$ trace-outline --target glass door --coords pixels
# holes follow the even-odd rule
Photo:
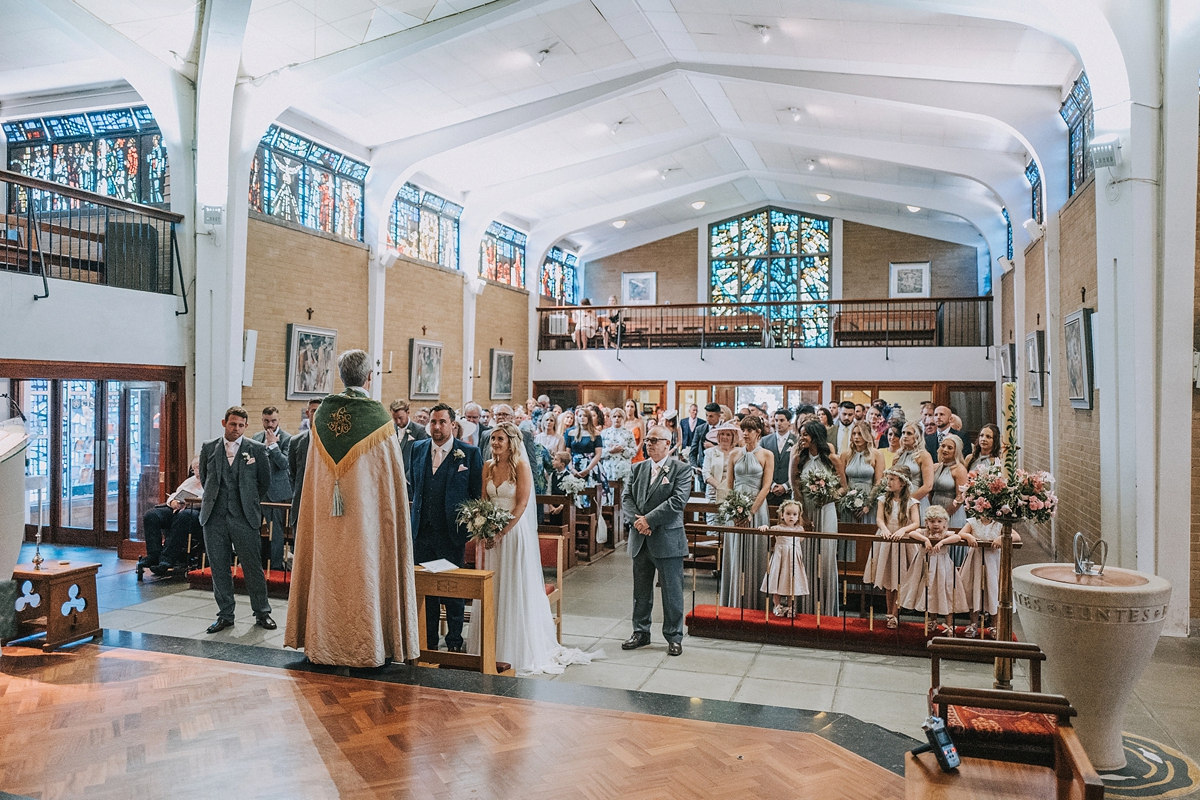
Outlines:
[[[51,505],[50,470],[51,456],[51,380],[23,380],[19,389],[22,409],[28,421],[27,428],[30,437],[27,451],[26,474],[26,524],[44,528],[51,525],[50,509]]]
[[[117,381],[106,381],[106,411],[103,423],[105,429],[103,466],[104,470],[103,482],[105,497],[104,532],[115,532],[120,530],[120,496],[121,492],[120,447],[120,438],[122,414],[122,384]]]
[[[94,530],[96,487],[96,403],[97,387],[95,381],[81,380],[62,381],[61,397],[62,413],[59,433],[62,446],[60,496],[60,525],[65,528]]]
[[[127,414],[124,429],[127,453],[124,459],[127,466],[129,531],[132,538],[139,539],[140,524],[145,513],[164,498],[164,491],[173,491],[175,487],[163,487],[162,476],[166,470],[163,461],[163,421],[166,386],[163,382],[127,382],[125,386]]]

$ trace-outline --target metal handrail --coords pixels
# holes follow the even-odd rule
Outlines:
[[[153,207],[121,200],[96,193],[57,183],[27,176],[17,172],[0,169],[0,181],[10,183],[32,189],[54,193],[77,200],[116,209],[140,214],[175,224],[183,222],[183,215]]]

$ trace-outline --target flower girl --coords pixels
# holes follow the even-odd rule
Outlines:
[[[760,591],[774,594],[774,615],[781,617],[795,617],[794,597],[809,595],[809,587],[799,545],[803,538],[790,535],[779,535],[774,537],[774,547],[771,554],[768,571],[764,577]],[[779,524],[772,527],[762,526],[760,531],[803,532],[804,528],[800,523],[801,507],[797,501],[789,499],[781,503],[778,510]],[[786,596],[787,604],[782,602]]]
[[[897,465],[883,472],[886,493],[879,499],[876,512],[877,536],[885,541],[873,545],[864,570],[864,581],[884,589],[887,606],[886,626],[891,629],[898,628],[898,595],[901,588],[908,585],[910,572],[919,554],[919,544],[896,541],[920,526],[920,502],[911,496],[910,471],[906,465]]]
[[[943,615],[944,623],[935,630],[939,636],[954,636],[953,613],[964,613],[968,610],[966,595],[949,551],[949,546],[961,541],[959,534],[949,530],[949,514],[941,505],[931,505],[925,511],[925,528],[912,533],[913,537],[924,542],[925,558],[919,559],[910,581],[900,601],[902,606],[925,612],[934,616]],[[931,624],[927,623],[926,632],[931,632]]]
[[[971,615],[971,623],[965,631],[966,638],[974,638],[981,633],[994,635],[994,629],[985,629],[980,613],[994,617],[998,611],[999,576],[1001,523],[982,517],[969,519],[959,532],[960,537],[973,547],[959,572],[959,582],[964,586]],[[1014,543],[1020,541],[1020,535],[1014,531],[1012,537]]]

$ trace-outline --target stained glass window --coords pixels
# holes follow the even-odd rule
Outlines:
[[[544,297],[554,299],[558,305],[575,305],[578,301],[577,264],[577,256],[557,247],[552,247],[541,269],[539,290]]]
[[[1013,230],[1010,215],[1006,208],[1002,208],[1002,215],[1006,223],[1007,241],[1006,256],[1011,261],[1014,255],[1013,236]]]
[[[525,248],[527,235],[498,222],[492,221],[483,237],[480,254],[480,275],[490,280],[523,288],[525,284]]]
[[[329,148],[273,124],[262,137],[251,165],[249,203],[253,210],[326,233],[358,241],[363,239],[363,183],[369,167]]]
[[[8,159],[9,168],[30,176],[132,202],[166,206],[170,200],[169,166],[166,148],[153,116],[148,107],[142,106],[9,122],[2,125],[9,140]],[[39,212],[81,207],[80,201],[35,192]],[[20,190],[10,197],[10,210],[25,210],[26,192]],[[51,144],[31,147],[20,143],[47,140]]]
[[[1073,196],[1077,190],[1091,178],[1094,171],[1087,149],[1094,135],[1094,117],[1093,104],[1089,81],[1085,73],[1081,73],[1061,107],[1060,114],[1068,126],[1069,168],[1069,196]]]
[[[1035,160],[1031,160],[1026,169],[1025,174],[1031,186],[1031,217],[1041,224],[1043,220],[1042,183],[1039,169]]]
[[[424,260],[452,269],[459,269],[459,218],[462,212],[462,207],[435,194],[425,191],[409,182],[402,186],[393,203],[388,228],[388,244],[407,256]]]
[[[721,221],[709,226],[711,302],[728,306],[726,314],[758,314],[767,318],[775,329],[785,331],[785,338],[794,338],[801,346],[824,346],[829,344],[829,315],[831,240],[832,225],[830,220],[768,207],[737,218]],[[794,305],[766,305],[784,303]]]

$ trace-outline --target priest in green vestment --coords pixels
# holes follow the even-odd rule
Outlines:
[[[402,452],[390,413],[368,393],[373,372],[368,353],[352,349],[340,355],[338,365],[345,392],[327,397],[314,415],[295,537],[295,548],[285,639],[286,646],[303,649],[312,663],[353,667],[377,667],[389,662],[414,660],[419,654],[412,544]]]

